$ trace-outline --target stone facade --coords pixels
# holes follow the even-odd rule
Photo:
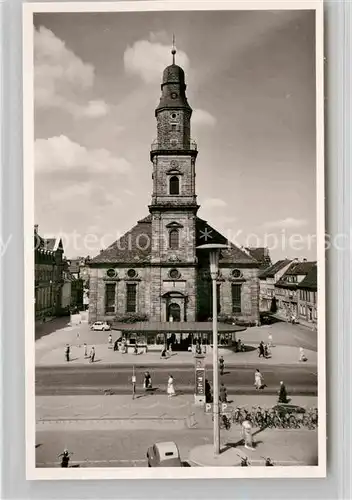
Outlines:
[[[228,249],[221,254],[218,287],[220,314],[252,322],[259,320],[259,262],[245,249],[239,249],[197,216],[198,209],[196,193],[195,174],[197,147],[191,136],[191,121],[192,111],[186,98],[184,72],[179,66],[172,64],[163,73],[160,102],[155,112],[157,127],[157,138],[152,144],[150,155],[153,172],[152,176],[153,186],[151,203],[149,207],[150,215],[143,219],[119,240],[90,261],[89,304],[89,321],[106,320],[128,316],[160,322],[173,321],[207,321],[211,315],[211,282],[209,278],[209,262],[203,251],[196,250],[198,246],[205,243],[227,243]]]
[[[34,248],[35,270],[35,319],[40,320],[60,314],[62,305],[61,300],[63,281],[63,249],[61,240],[53,239],[46,239],[41,237],[38,232],[38,225],[34,226]]]

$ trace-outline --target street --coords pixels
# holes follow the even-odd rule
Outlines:
[[[79,366],[36,367],[36,395],[92,395],[101,394],[106,390],[111,390],[116,394],[130,394],[131,390],[132,365],[116,366],[101,366],[97,365]],[[263,392],[270,394],[277,393],[280,381],[284,381],[289,394],[317,395],[317,373],[310,368],[301,366],[297,367],[271,365],[261,369],[266,387]],[[147,370],[151,373],[153,386],[157,392],[166,392],[168,376],[172,373],[177,391],[187,394],[194,394],[195,379],[194,368],[182,365],[162,366],[138,366],[134,367],[137,380],[137,392],[143,392],[143,374]],[[248,394],[255,393],[254,382],[254,368],[245,366],[225,368],[224,376],[221,378],[230,394]],[[212,369],[206,369],[206,376],[212,385]]]
[[[60,467],[58,455],[66,448],[73,453],[71,460],[71,467],[147,467],[146,450],[156,442],[169,441],[175,441],[179,448],[181,459],[186,466],[191,449],[197,446],[212,443],[212,430],[147,430],[121,430],[79,431],[54,432],[48,431],[37,431],[36,456],[37,467]],[[275,462],[281,461],[283,465],[293,465],[292,461],[315,464],[317,454],[317,435],[315,431],[276,431],[264,430],[255,436],[259,447],[254,465],[264,465],[261,455],[267,451]],[[221,440],[223,445],[234,446],[240,437],[240,431],[236,425],[229,431],[222,431]],[[237,446],[239,456],[248,454],[241,446]],[[265,450],[261,449],[265,445]]]

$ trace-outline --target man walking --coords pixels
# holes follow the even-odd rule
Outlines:
[[[219,360],[220,375],[222,376],[224,373],[224,360],[222,355]]]
[[[255,381],[254,383],[256,390],[263,388],[263,376],[259,370],[260,369],[256,369],[255,374]]]
[[[219,399],[221,403],[227,403],[227,390],[223,383],[222,382],[220,387],[219,394]]]
[[[259,352],[258,357],[261,358],[259,357],[264,357],[265,353],[264,349],[264,345],[263,341],[261,341],[258,347],[258,354]]]
[[[70,361],[70,348],[69,344],[66,344],[65,351],[65,355],[67,363],[68,362]]]
[[[90,352],[90,362],[93,363],[95,358],[95,348],[93,345]]]
[[[287,404],[289,401],[287,397],[287,391],[283,381],[280,381],[280,388],[279,392],[278,403]]]

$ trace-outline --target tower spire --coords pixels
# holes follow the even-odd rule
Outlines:
[[[172,51],[171,49],[172,57],[172,64],[175,65],[175,56],[176,52],[175,43],[175,36],[173,33],[172,46]]]

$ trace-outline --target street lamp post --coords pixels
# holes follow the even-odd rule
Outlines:
[[[218,361],[218,326],[217,324],[218,320],[217,315],[218,315],[217,292],[217,282],[219,262],[219,258],[221,249],[228,249],[228,246],[223,244],[205,244],[197,247],[198,250],[207,250],[209,254],[210,268],[210,272],[212,283],[212,307],[213,329],[213,429],[214,451],[215,455],[220,455],[220,438],[219,405],[219,384]]]

